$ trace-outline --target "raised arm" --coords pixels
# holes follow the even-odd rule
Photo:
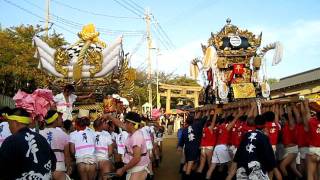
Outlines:
[[[103,117],[102,118],[106,120],[110,120],[117,126],[125,130],[126,130],[125,124],[117,118],[114,117],[109,114],[103,114]]]
[[[90,93],[90,94],[83,96],[77,96],[76,101],[79,101],[83,99],[87,99],[92,97],[93,93]]]
[[[295,120],[293,116],[293,112],[292,107],[291,105],[288,105],[287,108],[288,117],[289,125],[290,128],[294,128],[295,124]]]
[[[279,104],[273,104],[272,108],[272,112],[276,113],[275,114],[275,119],[273,120],[277,123],[279,123],[279,111],[280,107]]]
[[[216,121],[217,115],[217,114],[213,109],[214,113],[214,116],[213,114],[212,121],[210,127],[210,129],[214,129]]]
[[[243,113],[244,112],[240,109],[236,111],[235,112],[234,119],[229,123],[227,127],[227,131],[230,131],[232,129],[236,122]]]
[[[251,102],[250,105],[251,106],[249,111],[248,114],[248,118],[255,118],[256,115],[255,115],[257,111],[256,102]]]
[[[298,109],[297,106],[299,104],[291,104],[295,118],[297,124],[302,122],[301,111],[300,110],[300,106]]]
[[[305,100],[300,104],[301,108],[301,112],[303,120],[304,125],[307,131],[309,128],[308,122],[311,117],[310,109],[309,108],[309,104],[308,100]]]

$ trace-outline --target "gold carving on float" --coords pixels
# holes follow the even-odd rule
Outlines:
[[[215,34],[211,33],[211,36],[208,41],[208,46],[212,46],[213,45],[216,47],[218,55],[221,56],[253,56],[255,53],[257,49],[261,44],[261,40],[262,34],[260,34],[257,38],[253,33],[248,31],[249,30],[239,30],[239,28],[229,23],[232,21],[227,21],[227,25],[224,26],[224,27],[219,33]],[[246,49],[240,48],[242,49],[235,50],[230,49],[232,48],[226,47],[223,50],[222,48],[224,41],[222,41],[226,38],[230,37],[231,36],[237,36],[242,37],[247,39],[250,46]]]
[[[97,43],[103,47],[104,47],[105,49],[106,45],[103,41],[99,40],[98,35],[99,37],[99,32],[96,32],[95,27],[93,24],[87,24],[89,25],[85,25],[82,29],[82,31],[78,33],[79,38],[81,38],[83,42],[84,40],[85,42],[89,40],[93,43]]]
[[[234,94],[234,96],[236,99],[241,98],[254,98],[256,97],[255,88],[252,83],[243,83],[239,84],[232,84],[231,86],[233,90]]]
[[[80,45],[80,43],[84,43],[77,58],[77,62],[73,66],[73,77],[75,81],[79,83],[81,78],[82,72],[82,67],[85,62],[93,67],[89,68],[90,77],[94,77],[96,73],[102,70],[102,53],[89,45],[95,44],[105,48],[106,44],[98,38],[100,32],[96,32],[95,28],[93,24],[90,24],[83,27],[81,32],[77,33],[80,39],[78,42],[71,46],[72,48]],[[70,58],[66,49],[60,48],[56,50],[54,58],[55,60],[55,66],[56,70],[60,73],[66,78],[68,77],[68,68],[63,66],[67,66],[69,64]]]
[[[102,70],[102,53],[97,51],[95,51],[92,49],[88,49],[87,54],[87,60],[89,64],[89,65],[93,65],[94,67],[89,69],[90,75],[90,77],[94,77],[94,75],[98,72]]]
[[[65,77],[67,77],[68,73],[68,68],[66,67],[62,67],[68,65],[69,61],[69,57],[67,52],[64,50],[66,49],[58,48],[55,53],[54,55],[55,63],[55,69]]]

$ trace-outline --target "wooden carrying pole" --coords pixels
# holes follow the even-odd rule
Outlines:
[[[206,105],[201,107],[195,108],[189,110],[190,112],[199,111],[214,110],[212,109],[223,108],[232,109],[242,107],[250,106],[250,103],[256,101],[256,99],[247,99],[249,100],[244,100],[236,102],[231,102],[227,104],[222,104],[216,105],[218,104],[210,105]],[[297,103],[301,101],[298,96],[297,97],[283,98],[271,100],[260,100],[261,102],[261,106],[269,106],[273,104],[284,104],[293,103]],[[315,102],[320,101],[320,98],[317,98],[313,99],[309,99],[309,102]]]

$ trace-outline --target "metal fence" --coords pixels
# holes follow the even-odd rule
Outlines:
[[[11,108],[14,108],[15,107],[15,103],[13,99],[11,97],[2,95],[0,93],[0,107],[4,107],[7,106]]]

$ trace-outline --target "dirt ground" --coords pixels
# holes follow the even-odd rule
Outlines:
[[[179,170],[180,162],[180,155],[176,150],[177,142],[177,138],[165,138],[163,142],[163,153],[162,151],[163,156],[162,161],[159,168],[156,170],[155,175],[155,180],[179,180],[180,178]]]

